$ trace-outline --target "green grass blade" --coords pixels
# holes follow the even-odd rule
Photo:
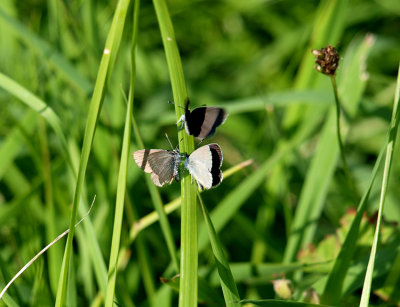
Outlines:
[[[207,228],[215,260],[219,274],[222,290],[224,295],[225,301],[226,306],[230,307],[235,306],[241,306],[238,302],[240,299],[239,295],[232,273],[230,269],[229,264],[224,253],[222,245],[217,235],[207,210],[201,198],[200,194],[198,194],[199,200]]]
[[[114,224],[110,258],[108,272],[108,282],[105,300],[105,306],[113,306],[115,287],[117,271],[117,264],[119,252],[120,241],[122,225],[122,221],[126,188],[126,182],[128,165],[130,145],[131,127],[131,116],[133,104],[133,97],[130,97],[127,109],[126,122],[125,126],[121,156],[120,167],[118,178],[117,194],[115,207]],[[137,0],[134,2],[138,3]]]
[[[108,281],[105,302],[105,306],[113,306],[114,297],[117,272],[117,265],[120,246],[123,213],[124,209],[127,176],[128,164],[130,156],[130,145],[132,121],[135,79],[135,71],[136,60],[135,56],[137,32],[138,20],[140,4],[140,0],[135,0],[134,13],[133,28],[131,50],[131,78],[128,101],[126,113],[125,124],[119,172],[118,179],[116,202],[115,208],[114,223],[110,258],[108,272]]]
[[[197,295],[198,291],[197,274],[198,269],[197,234],[197,216],[196,218],[197,202],[196,193],[197,187],[187,172],[182,179],[181,186],[182,201],[181,222],[181,279],[179,297],[179,306],[186,307],[197,306]],[[172,23],[165,0],[153,0],[154,5],[160,29],[168,66],[170,75],[177,119],[183,114],[185,102],[188,98],[182,65]],[[181,153],[185,153],[190,154],[194,148],[194,144],[193,137],[187,135],[184,130],[178,132],[179,145]]]
[[[388,142],[386,148],[386,153],[380,198],[379,202],[377,222],[371,251],[361,297],[360,307],[367,307],[369,304],[369,300],[373,275],[376,254],[380,231],[380,227],[388,185],[390,172],[392,165],[392,161],[396,139],[400,118],[399,102],[400,94],[400,66],[399,66],[397,82],[392,117],[390,125],[390,130]]]
[[[72,242],[74,234],[74,226],[80,198],[82,190],[89,157],[96,128],[97,121],[103,98],[104,88],[108,71],[111,54],[116,53],[119,46],[114,45],[114,41],[118,39],[122,34],[122,27],[124,23],[129,2],[128,0],[120,0],[116,9],[114,17],[106,43],[99,69],[93,94],[89,110],[88,118],[82,147],[82,151],[77,180],[76,188],[73,200],[71,218],[69,227],[70,231],[68,236],[60,278],[56,301],[56,306],[63,306],[65,302],[67,287],[68,271],[72,247]],[[113,46],[116,48],[112,49]]]

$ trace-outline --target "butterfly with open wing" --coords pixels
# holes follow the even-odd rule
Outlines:
[[[213,144],[205,145],[195,150],[189,155],[185,156],[181,155],[178,149],[171,151],[159,149],[144,149],[136,151],[132,154],[137,165],[144,171],[151,174],[151,179],[154,184],[161,187],[166,183],[171,184],[173,180],[179,181],[180,176],[179,171],[179,166],[183,158],[187,158],[183,161],[185,167],[196,181],[200,189],[209,189],[218,185],[222,181],[223,177],[222,173],[220,169],[223,159],[222,151],[218,144]]]

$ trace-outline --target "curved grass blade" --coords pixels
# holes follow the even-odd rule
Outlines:
[[[240,298],[234,279],[220,241],[217,235],[207,210],[203,202],[199,193],[198,192],[198,196],[201,207],[205,221],[210,239],[211,245],[213,252],[219,275],[222,289],[224,295],[225,301],[226,306],[231,307],[238,306],[242,306],[239,302]]]
[[[114,42],[119,40],[122,35],[122,31],[129,3],[129,0],[119,0],[114,16],[110,31],[108,35],[100,65],[92,98],[89,110],[88,118],[82,147],[82,151],[75,192],[73,200],[71,217],[70,222],[70,230],[67,241],[57,294],[56,302],[56,306],[64,306],[66,297],[67,281],[68,272],[72,248],[72,242],[74,234],[74,226],[80,198],[83,187],[86,170],[97,123],[98,116],[101,108],[103,98],[104,88],[108,72],[111,56],[118,51],[118,47]]]
[[[111,251],[108,272],[108,281],[105,299],[105,306],[112,306],[114,299],[117,270],[117,266],[120,244],[122,224],[126,187],[128,164],[130,156],[130,145],[134,94],[135,78],[135,71],[136,60],[135,55],[138,21],[140,2],[139,0],[135,0],[134,10],[133,27],[131,50],[131,79],[126,114],[120,165],[118,179],[116,200],[113,231],[111,247]]]

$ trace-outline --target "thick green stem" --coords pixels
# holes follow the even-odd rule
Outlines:
[[[197,299],[198,287],[197,276],[198,266],[197,225],[196,211],[197,209],[196,186],[192,181],[189,174],[187,173],[182,177],[181,188],[182,199],[181,220],[181,260],[179,302],[179,306],[184,307],[193,307],[197,306]],[[168,66],[169,70],[175,106],[175,112],[178,120],[184,112],[185,102],[188,98],[181,60],[177,44],[175,38],[174,30],[165,0],[153,0],[154,5],[160,29]],[[179,147],[182,154],[190,154],[194,148],[194,142],[193,137],[186,134],[184,130],[178,131]]]

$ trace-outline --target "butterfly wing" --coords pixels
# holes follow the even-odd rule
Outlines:
[[[224,109],[216,107],[199,107],[190,112],[188,109],[185,113],[185,129],[188,134],[193,136],[198,139],[202,140],[214,134],[217,127],[225,122],[228,114]]]
[[[196,180],[201,189],[202,188],[209,189],[219,184],[222,180],[222,172],[220,171],[220,167],[222,164],[222,152],[218,144],[211,144],[200,147],[196,150],[189,156],[187,164],[187,169]]]
[[[165,150],[157,149],[143,149],[141,150],[135,151],[133,154],[134,159],[136,163],[139,167],[140,168],[147,173],[151,173],[152,169],[149,163],[149,159],[151,155]]]
[[[172,183],[173,179],[177,177],[178,173],[178,166],[180,159],[179,152],[175,151],[171,151],[158,149],[145,149],[134,152],[133,156],[136,163],[141,169],[148,173],[151,173],[151,178],[154,184],[158,186],[162,186],[166,183]]]
[[[223,176],[222,171],[221,173],[220,167],[222,166],[223,156],[222,151],[219,145],[214,143],[208,145],[210,149],[212,156],[212,160],[213,162],[211,171],[212,177],[212,187],[216,186],[222,182]]]

